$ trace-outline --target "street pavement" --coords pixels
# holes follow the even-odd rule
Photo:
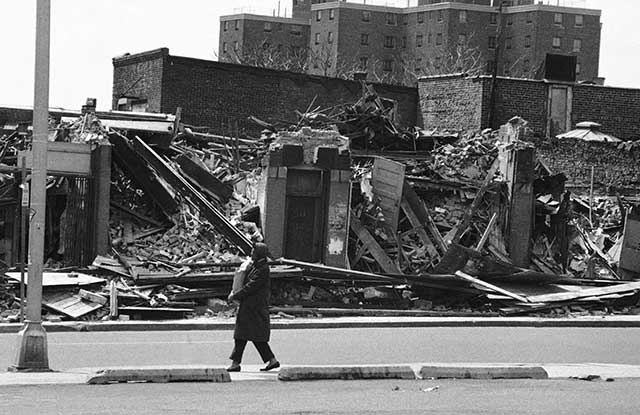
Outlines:
[[[15,415],[54,414],[130,415],[145,414],[187,414],[192,415],[224,413],[265,414],[416,414],[434,413],[442,415],[457,414],[489,415],[494,414],[552,414],[556,415],[597,414],[636,415],[640,407],[639,380],[618,380],[614,382],[570,380],[504,380],[482,381],[456,380],[376,380],[369,381],[264,382],[256,381],[225,383],[119,384],[103,386],[85,385],[57,385],[25,387],[0,387],[0,413]]]

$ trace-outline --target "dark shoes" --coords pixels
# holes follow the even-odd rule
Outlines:
[[[270,361],[265,367],[260,369],[260,371],[269,371],[280,367],[280,365],[279,361],[275,360],[274,361]]]
[[[226,371],[229,372],[240,372],[241,370],[241,366],[238,364],[233,364],[227,368]]]

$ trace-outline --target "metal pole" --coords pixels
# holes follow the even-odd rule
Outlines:
[[[25,269],[26,247],[27,228],[28,224],[29,210],[29,186],[27,182],[26,163],[26,158],[24,155],[21,160],[21,180],[22,188],[20,227],[20,270],[21,274],[20,289],[20,322],[24,324],[25,304]]]
[[[15,365],[9,369],[21,371],[49,371],[46,334],[41,323],[42,277],[44,250],[46,195],[47,152],[48,126],[50,27],[50,0],[37,0],[35,72],[32,151],[31,202],[30,217],[27,305],[27,319],[20,335],[20,342]]]

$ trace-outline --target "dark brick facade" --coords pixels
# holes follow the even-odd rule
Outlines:
[[[228,133],[228,124],[238,122],[240,128],[256,135],[260,131],[259,127],[247,121],[248,116],[253,115],[266,121],[296,120],[295,110],[302,111],[315,99],[314,106],[328,107],[341,103],[355,102],[361,95],[361,86],[359,82],[210,61],[173,56],[165,49],[117,58],[113,60],[114,71],[113,108],[117,108],[118,99],[123,95],[140,100],[148,99],[150,112],[175,113],[177,106],[182,108],[182,118],[185,123],[200,126],[207,126],[220,133]],[[374,84],[375,90],[383,96],[398,101],[399,124],[405,126],[415,126],[418,104],[417,88]],[[148,68],[148,72],[143,73],[141,68]]]
[[[464,0],[449,2],[438,0],[423,0],[414,7],[399,8],[339,1],[306,1],[298,0],[293,2],[296,21],[307,20],[309,27],[309,41],[307,45],[312,59],[307,69],[310,73],[337,76],[352,71],[363,62],[362,69],[374,74],[375,79],[391,78],[396,82],[406,82],[415,74],[441,74],[469,70],[469,68],[453,68],[456,64],[452,58],[462,43],[464,49],[479,51],[479,64],[474,67],[490,74],[495,56],[495,42],[500,25],[503,29],[501,52],[498,68],[500,74],[507,76],[535,78],[548,53],[577,56],[577,80],[594,80],[598,79],[601,24],[599,10],[564,7],[536,4],[530,0],[513,0],[504,8],[502,18],[498,14],[495,3],[485,0]],[[253,21],[274,19],[267,16],[249,16],[221,16],[220,49],[229,42],[224,23],[230,19],[245,19]],[[256,42],[255,38],[267,37],[260,28],[252,31],[252,39],[242,39],[238,42]],[[385,41],[388,37],[393,37],[393,47]],[[368,42],[361,42],[362,36],[368,36]]]

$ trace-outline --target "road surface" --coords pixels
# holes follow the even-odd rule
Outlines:
[[[596,414],[636,415],[640,406],[639,381],[591,382],[574,380],[466,381],[398,381],[379,381],[252,382],[222,383],[135,384],[99,386],[56,386],[0,387],[0,413],[15,415],[52,414],[132,415],[141,414],[172,414],[207,415],[216,413],[227,414],[425,414],[506,414],[510,415],[551,414],[557,415]]]

